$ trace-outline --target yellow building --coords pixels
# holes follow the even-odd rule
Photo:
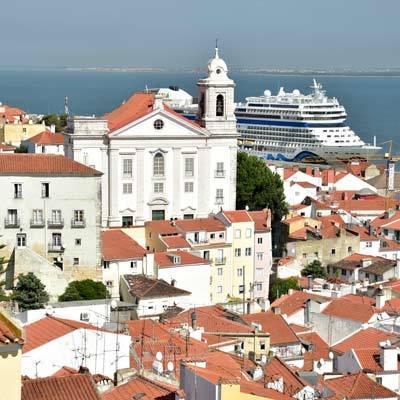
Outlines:
[[[22,347],[24,340],[23,329],[7,315],[5,311],[0,309],[0,362],[1,386],[1,395],[0,397],[9,400],[21,400],[21,365]]]
[[[10,144],[14,146],[20,146],[21,142],[34,136],[44,131],[45,129],[45,124],[23,123],[7,123],[9,124],[0,125],[0,143],[5,143]]]

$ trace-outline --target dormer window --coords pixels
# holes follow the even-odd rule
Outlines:
[[[176,255],[175,254],[172,258],[174,264],[178,264],[177,265],[181,263],[181,257]]]
[[[158,119],[156,120],[155,120],[153,125],[155,130],[161,130],[164,126],[164,124],[163,120],[159,119]]]

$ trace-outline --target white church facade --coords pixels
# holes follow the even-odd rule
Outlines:
[[[205,217],[211,212],[217,212],[222,208],[228,210],[235,210],[236,190],[237,133],[234,112],[234,83],[228,76],[226,63],[219,57],[217,48],[215,56],[208,62],[206,78],[199,80],[199,106],[198,119],[192,122],[164,105],[161,98],[151,93],[136,93],[119,107],[100,118],[92,117],[74,117],[69,119],[66,135],[66,155],[77,161],[103,172],[102,181],[102,225],[112,227],[143,224],[146,220],[159,219]]]

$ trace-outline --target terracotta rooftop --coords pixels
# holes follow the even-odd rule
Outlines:
[[[86,323],[65,319],[63,319],[47,315],[46,317],[25,326],[26,336],[26,342],[23,348],[23,353],[26,353],[49,342],[67,334],[80,328],[97,330],[98,328],[92,325]]]
[[[253,220],[252,219],[249,214],[246,210],[238,210],[234,211],[223,211],[223,213],[228,220],[232,223],[250,222]]]
[[[191,246],[183,236],[179,234],[180,235],[168,236],[162,236],[160,239],[165,245],[168,248],[173,249],[186,248],[190,248]]]
[[[285,320],[282,315],[276,314],[270,311],[266,311],[268,312],[263,312],[251,314],[244,314],[241,318],[245,321],[251,326],[251,322],[257,323],[261,325],[261,331],[266,332],[270,334],[270,342],[271,346],[276,346],[297,343],[301,342],[299,339]]]
[[[342,377],[324,380],[324,385],[333,391],[341,398],[354,399],[398,398],[398,395],[385,387],[375,382],[365,374],[361,372],[358,373],[346,375]]]
[[[100,176],[103,174],[96,170],[73,160],[62,155],[44,154],[10,154],[0,153],[0,175],[37,175],[44,176],[48,175],[65,176]]]
[[[74,374],[62,377],[50,377],[25,380],[22,381],[21,400],[101,400],[101,396],[97,391],[91,376],[87,374]]]
[[[199,264],[206,265],[210,264],[210,261],[185,251],[177,251],[171,252],[158,252],[154,253],[154,258],[155,264],[162,268],[174,267]],[[174,262],[174,258],[178,257],[180,261],[176,263]]]
[[[379,348],[379,343],[385,341],[389,340],[393,341],[398,339],[398,335],[384,331],[371,327],[366,329],[362,329],[358,331],[339,342],[335,344],[332,348],[335,352],[341,353],[345,352],[351,348],[357,349],[368,348]]]
[[[0,152],[13,152],[16,148],[15,146],[9,145],[4,143],[0,143]]]
[[[369,373],[374,372],[378,372],[383,371],[383,367],[380,363],[380,349],[355,349],[354,351],[363,370],[363,372]]]
[[[318,360],[322,359],[327,360],[329,359],[329,353],[330,349],[328,344],[315,332],[298,332],[298,337],[301,341],[307,344],[312,344],[312,350],[306,353],[312,360]]]
[[[323,309],[322,314],[327,315],[341,319],[351,320],[360,322],[365,323],[371,320],[371,319],[375,313],[375,309],[371,305],[367,304],[353,302],[342,298],[338,298],[331,301],[326,308]]]
[[[296,185],[296,184],[304,188],[309,189],[313,189],[317,188],[317,186],[309,182],[295,181],[294,182],[293,180],[292,185]]]
[[[54,133],[48,130],[46,130],[34,136],[29,138],[28,140],[30,143],[34,143],[38,145],[63,145],[64,143],[64,135],[60,133]]]
[[[101,232],[101,239],[102,257],[104,261],[124,260],[137,259],[141,259],[146,256],[144,255],[148,252],[133,239],[121,230],[117,229],[104,230],[106,231]]]
[[[190,295],[190,292],[173,286],[161,279],[157,279],[148,277],[144,275],[124,275],[124,278],[128,286],[130,293],[135,297],[142,299],[160,298],[164,297],[183,296]]]
[[[271,227],[270,215],[271,216],[270,210],[265,209],[267,210],[257,211],[249,211],[248,214],[249,214],[251,219],[255,222],[255,231],[257,232],[266,231],[270,229]]]
[[[24,340],[20,332],[18,332],[12,321],[7,317],[1,313],[0,316],[0,347],[3,345],[7,345],[13,343],[23,344]]]
[[[224,231],[225,227],[223,223],[216,218],[212,217],[207,218],[183,219],[175,220],[176,225],[181,231],[185,232],[202,231],[213,232],[220,231]]]

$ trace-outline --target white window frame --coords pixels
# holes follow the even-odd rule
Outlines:
[[[194,176],[194,158],[185,158],[185,176],[189,177]]]

